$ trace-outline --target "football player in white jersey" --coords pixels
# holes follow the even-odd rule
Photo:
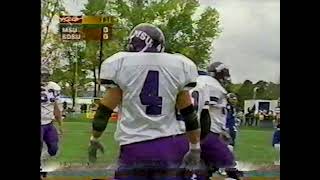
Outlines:
[[[61,112],[58,105],[60,91],[61,89],[59,85],[53,82],[48,80],[50,73],[49,69],[46,67],[42,67],[41,70],[41,136],[40,155],[41,157],[43,147],[43,143],[45,143],[47,147],[47,151],[50,156],[55,156],[58,150],[58,141],[59,139],[57,130],[53,124],[53,120],[57,120],[59,128],[59,133],[62,133],[62,122],[61,118],[62,118]],[[41,167],[40,170],[41,172]]]
[[[200,162],[200,134],[198,120],[188,91],[196,85],[197,69],[194,63],[183,55],[163,53],[165,41],[162,31],[158,28],[150,24],[143,23],[135,27],[131,32],[128,45],[128,52],[119,52],[107,59],[103,62],[100,75],[102,84],[107,87],[106,94],[101,100],[93,120],[92,126],[93,130],[90,140],[89,153],[89,160],[95,163],[98,150],[103,150],[103,147],[99,140],[115,107],[118,106],[119,119],[118,120],[115,138],[120,144],[119,166],[115,174],[115,179],[120,180],[149,180],[155,178],[163,180],[173,180],[184,178],[179,176],[177,170],[184,160],[186,164],[192,166]],[[183,117],[186,125],[186,135],[181,131],[176,115],[176,109],[178,109]]]
[[[207,178],[209,180],[213,172],[220,168],[226,168],[233,167],[235,164],[233,153],[228,149],[228,142],[230,138],[226,126],[227,108],[227,92],[224,87],[230,80],[230,76],[228,68],[222,62],[214,62],[208,66],[208,73],[200,72],[197,81],[197,85],[191,92],[195,106],[198,108],[198,116],[200,116],[201,132],[201,156],[208,168],[209,174]],[[231,172],[227,172],[228,177],[236,179],[239,178],[237,173],[233,171]]]

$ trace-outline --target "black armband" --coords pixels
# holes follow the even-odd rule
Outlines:
[[[200,139],[204,139],[209,132],[210,132],[211,122],[209,111],[208,109],[204,109],[201,111],[200,118],[200,122],[201,132]]]
[[[101,104],[100,103],[97,109],[92,122],[92,126],[93,130],[100,132],[104,131],[107,125],[108,121],[111,116],[113,112],[111,109]]]
[[[191,131],[195,130],[199,128],[198,118],[195,110],[193,106],[194,105],[191,105],[185,108],[180,110],[180,112],[182,116],[185,123],[186,129],[186,131]]]

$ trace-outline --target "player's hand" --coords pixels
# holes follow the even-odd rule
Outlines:
[[[104,149],[103,145],[98,141],[100,140],[92,139],[91,138],[89,146],[88,151],[89,162],[93,163],[96,162],[97,158],[97,153],[98,149],[101,153],[104,153]]]
[[[190,149],[188,153],[185,155],[183,160],[182,167],[188,170],[190,170],[190,171],[199,169],[201,165],[201,159],[200,154],[201,156],[201,150],[199,149]]]
[[[58,135],[61,136],[63,135],[63,130],[62,126],[59,126],[58,129]]]

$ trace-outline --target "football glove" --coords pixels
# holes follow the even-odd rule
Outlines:
[[[63,135],[63,130],[62,126],[59,126],[58,129],[58,135],[61,136]]]
[[[104,149],[103,145],[98,141],[100,140],[94,139],[90,139],[90,143],[89,145],[88,152],[89,162],[94,163],[96,162],[97,158],[97,151],[101,151],[99,152],[104,153]]]
[[[182,167],[188,170],[190,170],[190,171],[199,169],[201,166],[201,159],[200,154],[201,156],[201,150],[199,149],[190,149],[186,154],[184,157],[182,165]]]

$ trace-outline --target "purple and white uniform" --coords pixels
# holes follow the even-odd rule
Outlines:
[[[195,86],[197,75],[197,69],[194,63],[184,56],[178,54],[158,53],[149,53],[119,52],[103,62],[100,76],[101,78],[101,83],[107,87],[120,87],[123,93],[122,97],[122,101],[119,107],[119,118],[115,135],[115,139],[120,143],[119,169],[116,173],[116,179],[128,179],[119,175],[125,169],[135,166],[151,166],[167,168],[174,168],[179,167],[185,154],[188,150],[189,144],[181,129],[181,125],[176,116],[176,110],[175,106],[178,93],[183,90],[189,90]]]
[[[57,154],[58,148],[58,134],[56,129],[52,123],[52,122],[54,118],[54,107],[55,103],[58,103],[59,99],[60,91],[61,89],[59,85],[53,82],[49,82],[41,85],[41,150],[42,148],[42,143],[45,142],[47,146],[49,155],[53,156]]]
[[[204,109],[208,109],[209,115],[204,118],[210,117],[210,131],[201,141],[201,148],[202,152],[201,157],[206,163],[219,168],[229,167],[234,165],[234,157],[232,153],[229,149],[226,143],[222,141],[218,135],[226,129],[225,124],[226,126],[227,109],[226,111],[227,101],[226,96],[227,92],[216,79],[210,76],[206,75],[200,75],[197,79],[197,85],[191,92],[195,106],[198,107],[198,113],[199,119],[200,119],[205,117],[201,117],[201,111]]]

